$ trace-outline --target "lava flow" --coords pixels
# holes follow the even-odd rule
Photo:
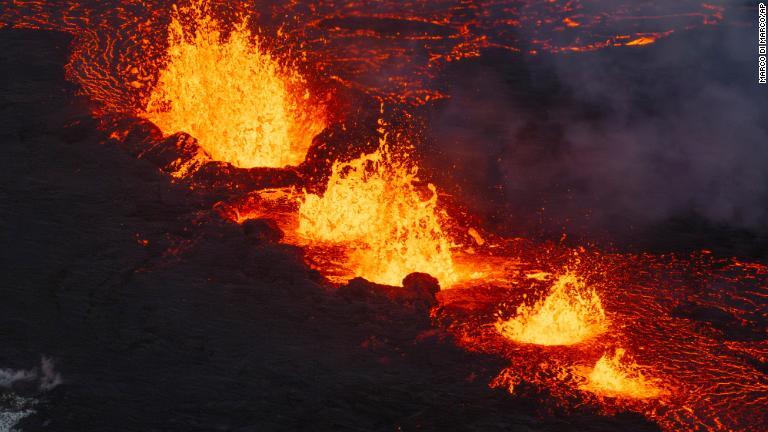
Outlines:
[[[491,384],[519,396],[538,397],[536,389],[544,388],[563,410],[573,409],[575,401],[590,401],[606,413],[635,411],[656,422],[665,430],[755,430],[750,426],[765,423],[764,405],[768,402],[768,387],[763,369],[768,353],[764,318],[768,312],[764,300],[768,294],[768,267],[726,259],[717,259],[706,253],[686,257],[650,255],[608,254],[583,249],[549,248],[523,241],[499,245],[507,255],[517,257],[508,261],[507,280],[441,291],[441,306],[435,313],[438,322],[443,322],[465,349],[496,355],[507,360],[511,366],[500,371]],[[570,272],[576,275],[597,294],[606,318],[602,329],[581,342],[570,345],[545,344],[561,332],[567,335],[574,326],[550,327],[541,335],[545,343],[520,341],[500,331],[508,321],[498,319],[526,304],[528,296],[551,288],[548,280],[540,275]],[[574,303],[566,301],[551,306],[552,316],[571,316]],[[530,323],[530,308],[525,306],[527,313],[513,317],[521,323]],[[582,291],[582,300],[593,298],[589,291]],[[545,300],[534,306],[533,312],[540,311]],[[520,324],[515,324],[515,336],[522,333]]]
[[[624,46],[640,47],[689,29],[727,22],[727,7],[691,0],[678,1],[666,8],[675,12],[660,16],[658,1],[575,0],[563,2],[484,0],[473,1],[437,0],[369,0],[350,2],[339,0],[320,0],[308,5],[300,1],[242,2],[207,2],[220,14],[230,17],[225,23],[242,22],[242,16],[262,17],[260,24],[265,33],[281,34],[280,43],[271,45],[273,55],[297,52],[328,80],[387,99],[417,105],[447,97],[435,76],[445,64],[479,56],[487,48],[534,54],[543,52],[574,53]],[[167,52],[169,0],[50,1],[44,0],[16,0],[0,14],[0,27],[5,26],[65,31],[77,37],[68,71],[69,77],[80,84],[87,95],[101,105],[97,112],[139,114],[146,108],[147,85],[155,81]],[[203,40],[212,41],[204,35],[197,35]]]

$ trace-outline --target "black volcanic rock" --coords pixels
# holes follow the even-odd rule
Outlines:
[[[414,272],[405,277],[402,282],[403,288],[415,299],[423,301],[431,306],[437,303],[435,295],[440,291],[439,281],[430,275],[425,273]]]
[[[768,328],[763,324],[752,321],[742,321],[732,314],[718,307],[698,305],[694,303],[684,303],[675,307],[672,312],[672,316],[686,318],[698,322],[704,331],[709,328],[715,329],[722,332],[723,336],[730,340],[742,341],[763,340],[768,339]]]
[[[284,234],[275,221],[267,218],[248,219],[242,224],[243,232],[249,240],[255,243],[278,243],[283,239]]]
[[[415,311],[425,311],[437,304],[435,296],[439,289],[439,282],[433,277],[424,273],[410,273],[403,281],[403,287],[397,287],[374,283],[360,277],[356,277],[337,290],[338,295],[348,300],[380,302],[386,302]]]
[[[382,300],[389,299],[393,296],[390,293],[393,287],[374,283],[361,277],[356,277],[350,280],[349,280],[347,284],[338,288],[337,293],[339,296],[348,300],[356,300],[360,301],[371,300]]]

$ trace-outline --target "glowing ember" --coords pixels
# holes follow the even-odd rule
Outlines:
[[[229,162],[240,167],[297,165],[303,161],[314,136],[324,128],[324,118],[320,112],[309,107],[310,96],[303,78],[296,72],[280,64],[263,46],[258,37],[252,37],[246,26],[246,19],[235,25],[228,37],[223,37],[221,25],[198,3],[186,8],[175,8],[168,32],[169,47],[166,67],[160,71],[157,84],[151,94],[144,115],[168,134],[183,131],[193,135],[214,160]],[[185,27],[182,22],[195,21],[195,28]]]
[[[601,300],[594,289],[586,287],[585,282],[572,273],[566,273],[558,278],[553,285],[547,297],[531,306],[523,304],[517,308],[517,315],[509,320],[496,322],[496,330],[507,338],[520,342],[544,345],[571,345],[579,343],[604,331],[607,324]]]
[[[574,28],[575,27],[579,27],[580,25],[580,23],[568,17],[567,17],[563,19],[563,23],[568,27]]]
[[[653,36],[643,36],[636,39],[630,41],[625,44],[628,46],[639,46],[651,44],[655,42],[657,38]]]
[[[450,250],[450,243],[441,225],[441,214],[438,209],[436,188],[431,183],[420,187],[416,168],[404,154],[397,154],[387,145],[386,137],[381,139],[379,150],[346,163],[335,162],[324,195],[306,194],[299,210],[300,218],[298,233],[311,241],[341,243],[350,245],[349,264],[355,274],[375,282],[399,286],[404,276],[416,271],[429,273],[437,278],[443,286],[449,286],[458,280]]]
[[[639,366],[633,361],[624,361],[625,349],[617,348],[613,356],[606,354],[601,357],[586,377],[587,382],[580,387],[583,389],[603,396],[616,397],[635,398],[639,399],[656,398],[663,394],[662,389],[657,386],[657,381],[644,376]]]

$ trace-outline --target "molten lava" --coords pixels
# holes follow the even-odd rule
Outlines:
[[[623,361],[626,351],[621,348],[617,348],[613,356],[606,354],[601,357],[586,377],[586,382],[580,388],[602,396],[642,399],[655,398],[663,394],[662,390],[657,384],[657,380],[651,379],[645,376],[635,361]]]
[[[546,288],[552,269],[561,268],[573,251],[521,239],[499,239],[473,229],[465,230],[478,249],[468,252],[452,248],[434,186],[420,182],[413,162],[382,140],[379,150],[349,162],[335,162],[324,194],[298,193],[304,182],[268,181],[273,190],[253,190],[259,182],[245,182],[246,173],[214,166],[215,173],[233,175],[222,182],[228,193],[219,209],[235,222],[258,217],[278,220],[286,235],[283,241],[304,246],[311,265],[328,277],[356,275],[396,286],[410,271],[428,272],[453,289],[439,292],[440,307],[433,310],[436,322],[444,325],[462,347],[504,358],[511,365],[495,381],[518,394],[538,397],[531,384],[559,401],[596,402],[600,408],[637,411],[666,430],[748,430],[766,422],[768,346],[764,321],[768,313],[768,266],[699,254],[689,256],[582,252],[582,267],[556,279],[547,296],[531,305],[520,305],[513,317],[497,322],[497,311],[527,288]],[[303,160],[314,136],[325,126],[325,116],[307,82],[286,59],[289,51],[300,52],[319,79],[410,107],[446,97],[440,78],[446,64],[481,55],[487,48],[547,56],[623,47],[640,50],[660,40],[704,25],[737,25],[727,7],[680,0],[669,15],[656,14],[660,1],[571,0],[567,2],[494,0],[470,2],[415,0],[407,5],[395,0],[255,2],[200,2],[170,11],[165,0],[90,2],[19,0],[0,10],[0,27],[50,29],[74,35],[67,75],[93,103],[95,116],[141,116],[157,124],[168,135],[181,130],[195,137],[205,152],[166,170],[184,178],[201,160],[213,158],[242,167],[295,165]],[[676,389],[670,393],[619,351],[592,363],[611,346],[642,348],[644,367]],[[265,39],[252,35],[244,17],[256,11],[265,33],[289,35],[285,45],[266,48]],[[110,132],[111,139],[134,146],[142,144],[127,128]],[[465,260],[483,280],[465,284],[463,266]],[[561,376],[559,372],[588,364],[582,374]],[[611,311],[611,332],[607,330],[604,308]],[[333,253],[310,262],[315,251]],[[599,284],[601,299],[585,280]],[[215,14],[201,4],[216,6]],[[343,125],[364,130],[366,125]],[[336,251],[345,256],[339,265]]]
[[[585,282],[572,273],[567,273],[558,277],[546,298],[530,306],[523,304],[518,307],[516,316],[505,321],[496,322],[496,330],[507,338],[520,342],[542,345],[574,345],[603,332],[607,325],[602,303],[594,288],[587,288]]]
[[[441,225],[442,214],[438,209],[436,188],[431,184],[423,184],[419,181],[417,169],[404,153],[398,153],[387,144],[386,137],[380,140],[380,147],[376,152],[362,156],[350,162],[335,162],[323,196],[307,193],[300,207],[298,233],[311,241],[349,244],[349,265],[355,274],[378,283],[399,285],[404,277],[413,271],[425,272],[437,277],[443,286],[449,286],[457,281],[449,240]]]
[[[168,46],[167,63],[162,70],[148,100],[144,116],[168,134],[184,131],[195,137],[203,149],[215,160],[228,162],[239,167],[279,167],[303,163],[313,138],[326,126],[322,111],[311,106],[309,92],[305,81],[299,73],[282,64],[265,49],[261,40],[248,31],[244,17],[225,38],[221,24],[198,2],[187,7],[175,8],[168,31]],[[182,23],[191,21],[195,23],[193,28]]]
[[[634,39],[626,43],[626,46],[641,46],[650,44],[654,43],[657,39],[657,37],[653,36],[643,36],[636,39]]]
[[[768,352],[765,336],[765,317],[768,312],[768,266],[716,257],[706,251],[685,256],[644,254],[608,254],[579,248],[578,264],[573,262],[574,251],[567,248],[548,248],[529,242],[506,243],[504,254],[516,257],[507,264],[507,280],[483,287],[460,287],[440,292],[441,307],[435,318],[445,323],[460,344],[468,350],[489,353],[505,359],[510,366],[500,371],[490,385],[523,395],[538,397],[526,387],[532,383],[536,389],[546,389],[547,394],[565,406],[575,401],[591,401],[605,414],[627,411],[639,412],[666,431],[689,430],[753,430],[755,424],[765,424],[765,407],[768,402],[768,389],[764,367]],[[510,343],[498,335],[497,311],[528,288],[537,286],[547,270],[566,266],[599,288],[603,308],[611,311],[610,328],[585,343],[568,346],[542,346],[529,343]],[[611,347],[629,347],[638,354],[638,365],[612,350],[600,362],[594,363]]]

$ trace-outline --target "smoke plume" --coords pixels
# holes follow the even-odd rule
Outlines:
[[[752,9],[732,8],[722,24],[676,33],[648,46],[611,48],[586,53],[522,55],[491,52],[475,64],[459,66],[446,72],[446,81],[462,83],[451,88],[452,99],[433,113],[431,135],[449,163],[457,167],[453,177],[472,206],[486,199],[503,201],[493,209],[478,208],[503,225],[529,229],[532,223],[546,225],[544,229],[586,235],[599,232],[621,233],[645,228],[677,218],[699,219],[713,225],[763,232],[768,231],[768,129],[765,119],[768,106],[768,88],[757,86],[753,27],[745,25]],[[621,35],[621,27],[610,29]],[[658,16],[671,11],[658,10]]]

